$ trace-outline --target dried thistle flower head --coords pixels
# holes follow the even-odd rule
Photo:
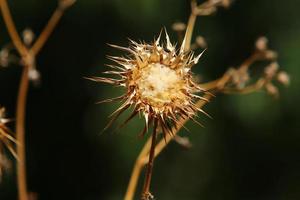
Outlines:
[[[5,109],[4,107],[0,107],[0,178],[4,171],[9,169],[11,165],[9,160],[7,158],[4,153],[4,146],[10,151],[15,158],[18,158],[14,149],[14,145],[16,142],[16,140],[11,136],[11,132],[6,126],[6,122],[7,124],[10,120],[5,118]]]
[[[113,117],[109,125],[125,110],[132,106],[134,109],[132,113],[129,117],[122,125],[127,123],[131,119],[139,113],[144,116],[146,123],[142,133],[143,136],[153,122],[154,128],[159,127],[164,134],[172,134],[172,125],[176,126],[179,118],[188,118],[198,123],[195,119],[197,111],[205,113],[204,111],[196,107],[194,103],[196,99],[205,99],[200,95],[196,94],[206,92],[193,81],[191,69],[199,60],[202,54],[195,57],[193,52],[184,52],[184,42],[178,51],[170,41],[166,31],[166,44],[162,45],[160,42],[161,34],[153,44],[142,43],[138,43],[131,40],[131,46],[127,48],[114,45],[111,46],[128,52],[130,54],[126,57],[117,57],[109,56],[111,60],[117,63],[117,65],[108,65],[114,70],[105,72],[106,74],[119,75],[120,79],[101,77],[89,78],[92,80],[111,84],[124,87],[126,88],[126,93],[120,97],[103,101],[108,102],[115,100],[122,100],[125,102],[113,113]]]

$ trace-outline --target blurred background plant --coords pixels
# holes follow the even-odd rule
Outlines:
[[[250,1],[235,1],[229,11],[219,11],[215,16],[203,19],[196,24],[195,37],[201,34],[206,40],[208,48],[200,63],[194,70],[196,74],[201,74],[200,79],[204,81],[213,80],[221,76],[231,66],[237,66],[251,54],[254,40],[264,34],[270,41],[269,48],[277,50],[280,56],[278,61],[284,70],[288,71],[293,81],[289,88],[280,90],[280,100],[275,100],[269,97],[263,92],[242,96],[218,96],[218,100],[214,100],[205,108],[215,119],[201,118],[206,128],[201,128],[191,123],[186,124],[191,133],[182,130],[179,135],[188,135],[194,146],[186,152],[175,143],[171,143],[166,150],[157,160],[160,169],[155,171],[152,190],[159,195],[159,199],[258,199],[300,199],[300,186],[299,135],[297,131],[299,91],[300,60],[298,51],[300,46],[299,2],[292,0],[252,0]],[[144,139],[139,139],[133,131],[142,126],[141,120],[136,119],[117,134],[98,134],[106,124],[108,116],[117,105],[95,106],[100,97],[117,96],[121,91],[111,90],[109,86],[101,86],[82,80],[83,76],[99,74],[103,71],[107,62],[105,55],[115,55],[119,53],[107,46],[107,42],[127,46],[126,37],[151,41],[164,25],[169,31],[175,21],[186,21],[189,15],[189,1],[130,0],[126,1],[114,0],[107,1],[87,0],[79,0],[63,19],[39,56],[36,62],[43,78],[40,87],[29,89],[27,131],[31,133],[27,140],[28,180],[28,189],[38,194],[39,199],[122,199],[134,161],[143,144]],[[56,5],[56,1],[15,1],[11,0],[10,4],[18,30],[24,30],[29,24],[34,33],[39,33]],[[20,68],[11,62],[10,69],[0,68],[0,101],[12,114],[15,109],[15,104]],[[0,189],[0,199],[16,199],[15,174],[4,174]],[[10,40],[4,27],[4,22],[0,18],[0,47],[5,46]],[[169,32],[173,42],[178,34]]]

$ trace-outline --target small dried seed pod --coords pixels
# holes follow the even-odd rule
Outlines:
[[[277,72],[277,71],[279,68],[279,66],[277,62],[272,62],[271,64],[266,67],[264,71],[266,78],[271,79],[274,77]]]
[[[278,82],[286,86],[288,86],[290,83],[290,78],[288,74],[284,71],[280,71],[277,75],[277,77],[276,77]]]
[[[25,45],[27,46],[31,46],[31,45],[35,38],[35,35],[31,29],[27,28],[22,32],[22,34],[23,40]]]
[[[201,48],[207,48],[207,43],[204,37],[199,35],[199,36],[196,37],[196,44]]]
[[[186,24],[181,22],[175,22],[177,23],[173,23],[172,28],[173,30],[177,32],[181,32],[185,30],[186,28]]]
[[[262,51],[264,51],[268,49],[268,40],[267,38],[263,36],[263,37],[258,38],[255,44],[256,49]]]

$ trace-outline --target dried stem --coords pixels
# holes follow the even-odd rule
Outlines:
[[[14,23],[6,0],[0,0],[0,6],[2,15],[6,26],[11,38],[14,45],[18,51],[21,55],[21,56],[25,56],[27,52],[27,50],[22,41],[17,31]]]
[[[152,175],[153,168],[155,155],[155,150],[157,134],[157,126],[158,120],[155,120],[154,122],[153,133],[151,137],[151,144],[150,149],[148,162],[145,179],[143,190],[141,198],[141,200],[149,200],[153,199],[153,197],[150,192],[150,187]]]
[[[140,153],[136,160],[132,173],[130,179],[127,190],[125,195],[124,200],[132,200],[134,196],[138,180],[140,176],[140,174],[144,166],[147,162],[147,160],[146,159],[149,157],[146,157],[149,154],[149,150],[151,145],[151,141],[152,140],[148,139]],[[145,156],[146,158],[145,160]]]
[[[28,71],[33,67],[34,63],[35,57],[44,45],[47,40],[57,24],[61,18],[64,11],[67,7],[62,8],[60,3],[59,5],[48,22],[44,29],[31,49],[27,49],[23,43],[17,31],[8,6],[6,0],[0,0],[1,12],[8,31],[12,41],[15,47],[20,55],[22,59],[23,69],[19,87],[16,112],[16,139],[18,143],[16,150],[17,155],[18,159],[17,166],[17,178],[19,194],[19,200],[29,200],[27,188],[26,173],[26,159],[25,134],[26,104],[29,82]]]
[[[137,185],[138,179],[143,168],[147,163],[148,161],[149,153],[151,145],[151,139],[149,138],[145,144],[138,157],[135,163],[130,180],[128,186],[126,194],[124,200],[132,200],[134,197],[135,190]],[[155,148],[155,152],[154,157],[155,159],[161,152],[169,143],[178,132],[188,120],[187,117],[186,119],[182,119],[179,121],[177,129],[173,126],[173,131],[174,135],[166,135],[165,139],[160,140],[157,144]],[[207,102],[208,101],[200,100],[197,103],[197,108],[202,108]],[[207,95],[203,98],[209,99],[213,96]]]
[[[26,177],[26,159],[25,138],[25,122],[26,104],[27,96],[29,81],[28,76],[29,66],[25,65],[23,68],[23,70],[20,82],[18,97],[17,101],[16,122],[16,140],[17,140],[19,144],[17,146],[16,150],[19,160],[17,163],[17,176],[18,184],[19,196],[19,200],[28,200],[28,195]]]
[[[29,68],[26,64],[23,69],[22,76],[20,82],[16,112],[16,139],[19,143],[17,146],[16,151],[19,159],[17,163],[17,181],[19,193],[19,200],[28,200],[27,184],[26,179],[26,164],[25,159],[26,161],[25,152],[25,116],[26,100],[28,88],[28,72]],[[7,4],[6,0],[1,0],[1,10],[7,29],[14,44],[21,57],[25,57],[27,55],[28,51],[24,45],[23,45],[22,41],[19,36],[14,23],[11,16],[9,8]]]
[[[53,31],[60,20],[63,14],[63,10],[58,7],[56,9],[49,20],[47,24],[32,47],[31,50],[31,51],[33,55],[37,55],[46,42]]]
[[[191,41],[192,39],[192,35],[195,24],[197,17],[196,13],[194,11],[197,6],[197,5],[196,1],[193,0],[191,3],[191,9],[192,9],[188,22],[186,31],[185,36],[185,41],[183,41],[185,45],[184,46],[184,51],[186,52],[190,50]]]

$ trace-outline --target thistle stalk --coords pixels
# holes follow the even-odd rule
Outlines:
[[[29,70],[29,66],[25,65],[24,65],[19,87],[18,97],[17,101],[16,118],[16,139],[19,143],[17,146],[16,150],[19,160],[17,163],[17,179],[19,194],[18,192],[19,198],[19,200],[28,200],[28,196],[26,176],[26,159],[25,138],[25,132],[26,106],[28,89],[29,83],[28,74]]]
[[[154,123],[153,132],[151,138],[151,144],[150,148],[148,164],[147,163],[147,168],[146,172],[144,185],[142,194],[141,199],[142,200],[151,200],[153,197],[151,193],[150,192],[150,187],[152,175],[153,168],[155,156],[155,150],[157,134],[157,121],[156,119]]]
[[[22,59],[22,73],[19,87],[17,103],[16,108],[16,139],[18,142],[16,149],[16,153],[18,158],[17,167],[17,172],[18,198],[20,200],[28,200],[29,198],[27,189],[26,166],[26,157],[25,134],[26,110],[27,97],[29,85],[29,70],[33,68],[37,54],[38,54],[53,31],[61,18],[65,10],[73,4],[76,0],[60,0],[56,9],[36,41],[31,48],[28,48],[23,42],[19,35],[10,12],[10,10],[6,0],[0,0],[0,6],[2,15],[7,29],[13,43],[15,47]]]

